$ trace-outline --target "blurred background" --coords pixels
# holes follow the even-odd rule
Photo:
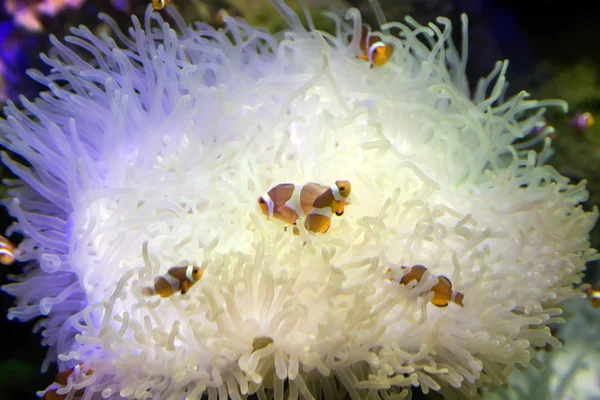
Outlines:
[[[583,206],[587,210],[600,203],[600,123],[585,129],[574,129],[574,119],[582,115],[600,118],[600,45],[597,40],[597,15],[586,3],[546,0],[380,0],[388,21],[401,20],[408,14],[424,25],[439,16],[446,16],[453,21],[456,33],[460,33],[460,13],[467,13],[469,17],[469,58],[467,70],[472,85],[480,77],[488,74],[497,60],[509,59],[509,95],[525,89],[536,99],[561,98],[569,103],[569,112],[565,114],[552,110],[547,113],[547,125],[539,130],[554,128],[555,154],[550,163],[575,183],[586,178],[591,197]],[[0,0],[0,106],[22,95],[31,100],[43,88],[28,78],[26,70],[32,68],[48,72],[38,53],[47,53],[50,47],[49,34],[62,38],[74,26],[82,24],[99,33],[108,31],[108,27],[96,18],[99,11],[108,14],[125,30],[130,24],[130,15],[134,14],[141,18],[150,0]],[[594,303],[591,298],[566,304],[567,325],[553,327],[553,333],[566,344],[560,349],[541,349],[537,357],[547,365],[543,371],[532,366],[513,375],[508,387],[485,395],[485,399],[600,399],[600,300]],[[43,389],[55,380],[56,368],[52,365],[46,373],[39,372],[45,353],[38,334],[32,333],[35,323],[24,324],[4,319],[13,299],[0,291],[1,314],[0,322],[0,400],[36,400],[35,391]],[[251,24],[275,31],[284,27],[283,23],[266,0],[172,0],[187,22],[202,21],[218,26],[221,9],[233,16],[245,18]],[[319,16],[321,10],[343,11],[350,6],[357,7],[371,26],[377,27],[368,0],[306,0],[320,29],[332,28],[326,19]],[[594,264],[590,264],[584,280],[599,289],[600,269]],[[0,270],[0,284],[9,283],[8,275],[20,273],[22,265],[14,264]],[[6,211],[0,206],[1,232],[11,223]],[[592,231],[592,246],[600,247],[600,228]],[[441,399],[437,394],[423,395],[416,389],[413,398]],[[10,177],[10,173],[0,166],[2,177]],[[297,0],[287,2],[299,10]],[[5,196],[4,188],[0,186],[0,198]]]

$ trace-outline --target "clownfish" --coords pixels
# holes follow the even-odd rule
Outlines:
[[[55,380],[55,383],[64,387],[68,383],[68,379],[76,370],[78,371],[82,368],[83,364],[81,363],[69,369],[57,373]],[[59,389],[53,389],[45,393],[43,400],[62,400],[66,399],[69,394],[58,394],[57,391]],[[75,391],[74,398],[78,398],[84,395],[85,391],[84,389],[80,389]],[[85,375],[86,376],[90,375],[94,372],[91,368]]]
[[[345,206],[350,204],[349,199],[351,191],[351,184],[347,181],[336,181],[335,184],[328,188],[315,199],[312,209],[308,214],[305,221],[305,227],[308,231],[318,233],[326,233],[330,226],[331,218],[334,213],[338,216],[343,215]]]
[[[320,185],[316,183],[308,183],[302,186],[289,183],[280,184],[270,189],[268,193],[258,198],[258,204],[261,211],[268,218],[272,217],[296,226],[298,219],[305,218],[305,228],[312,232],[325,233],[329,229],[331,217],[334,213],[339,216],[343,214],[345,206],[350,204],[348,199],[351,189],[350,181],[336,181],[335,185],[329,187]],[[294,234],[297,235],[299,231],[294,227]]]
[[[181,292],[182,295],[187,293],[194,284],[202,278],[204,270],[200,267],[193,265],[186,266],[178,266],[169,268],[166,274],[155,277],[153,287],[146,287],[142,288],[142,294],[146,296],[150,296],[157,294],[161,297],[168,297],[177,292]]]
[[[15,260],[14,253],[15,249],[15,245],[9,241],[9,240],[2,236],[0,236],[0,264],[7,265],[11,265]]]
[[[595,120],[591,113],[587,112],[582,113],[577,113],[569,123],[570,126],[577,134],[582,135],[589,129],[594,126]]]
[[[362,54],[358,55],[357,58],[369,62],[371,67],[376,66],[383,66],[393,54],[393,45],[383,43],[377,35],[370,34],[369,29],[365,26],[363,26],[361,36],[360,47]]]
[[[593,308],[600,308],[600,283],[595,289],[589,287],[585,290],[588,296],[590,302]]]
[[[154,10],[161,10],[168,6],[170,0],[152,0],[152,6]]]
[[[226,9],[222,8],[218,10],[215,16],[215,21],[218,26],[222,26],[225,25],[225,18],[230,17],[230,15],[228,11]]]
[[[460,292],[456,292],[452,290],[452,285],[449,279],[444,276],[438,276],[438,283],[430,289],[435,294],[431,302],[431,303],[438,307],[448,307],[449,302],[453,302],[462,307],[464,307],[463,302],[464,294]],[[411,267],[407,267],[403,266],[401,267],[405,272],[400,281],[399,284],[406,285],[413,280],[420,281],[425,273],[428,269],[421,265],[415,265]],[[390,273],[389,267],[386,272]]]
[[[296,225],[297,220],[308,214],[313,209],[313,204],[317,197],[327,190],[327,187],[314,183],[308,183],[304,185],[295,185],[291,183],[283,183],[272,188],[264,195],[258,198],[258,205],[263,214],[268,218],[272,217],[293,225]]]

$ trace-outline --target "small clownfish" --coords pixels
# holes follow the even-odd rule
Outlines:
[[[218,26],[222,26],[225,25],[225,18],[230,17],[230,15],[228,11],[226,9],[222,8],[218,10],[215,16],[215,21]]]
[[[82,368],[83,364],[81,363],[74,367],[57,373],[55,380],[55,383],[64,387],[68,383],[68,379],[76,370],[78,371]],[[43,400],[62,400],[66,399],[69,394],[58,394],[57,391],[59,389],[53,389],[45,393]],[[85,391],[84,389],[80,389],[75,391],[74,398],[78,398],[84,395]],[[86,376],[90,375],[94,372],[91,368],[85,375]]]
[[[464,307],[463,302],[464,294],[460,292],[456,292],[452,290],[452,285],[449,279],[444,276],[438,276],[438,283],[430,289],[435,293],[431,303],[438,307],[448,307],[449,302],[453,302],[462,307]],[[410,267],[403,266],[401,267],[405,272],[400,281],[399,284],[406,285],[413,280],[420,281],[425,273],[428,269],[421,265],[415,265]],[[390,273],[389,267],[386,272]]]
[[[305,227],[308,231],[318,233],[326,233],[330,226],[331,218],[334,213],[338,216],[343,215],[345,206],[350,204],[349,199],[351,191],[351,185],[349,181],[336,181],[335,184],[329,187],[315,199],[312,210],[308,214],[305,221]]]
[[[556,131],[554,127],[546,120],[542,121],[537,122],[533,130],[536,135],[540,136],[548,137],[552,139],[555,139],[556,135]]]
[[[582,135],[589,129],[594,126],[595,120],[591,113],[587,112],[582,113],[577,113],[569,123],[569,126],[574,130],[577,135]]]
[[[0,236],[0,264],[4,265],[8,265],[12,264],[15,260],[14,253],[15,249],[15,245],[6,238],[4,236]]]
[[[590,302],[593,308],[600,308],[600,284],[598,284],[595,289],[590,287],[586,288],[586,292],[588,296]]]
[[[264,215],[268,218],[272,217],[293,225],[296,225],[297,220],[308,214],[313,209],[313,204],[319,195],[326,191],[329,188],[315,183],[308,183],[304,185],[295,185],[291,183],[283,183],[272,188],[264,195],[258,198],[258,205]]]
[[[163,298],[168,297],[177,292],[181,292],[182,295],[187,293],[194,284],[202,278],[204,270],[203,268],[193,265],[186,266],[170,267],[166,274],[155,277],[153,287],[146,287],[142,288],[142,294],[146,296],[150,296],[157,294]]]
[[[374,66],[383,66],[393,54],[393,45],[383,43],[377,35],[371,35],[367,27],[363,25],[361,35],[360,48],[363,53],[356,57],[370,63],[371,68]]]
[[[168,6],[170,0],[152,0],[152,6],[154,10],[161,10]]]

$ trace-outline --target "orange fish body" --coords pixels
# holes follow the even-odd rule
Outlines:
[[[77,369],[81,368],[83,364],[79,364],[79,365],[63,371],[58,372],[56,376],[55,381],[58,385],[64,386],[68,383],[68,379],[73,373]],[[53,389],[45,393],[43,400],[63,400],[67,398],[68,394],[58,394],[57,391],[59,389]],[[85,391],[84,389],[80,389],[75,391],[74,398],[78,398],[84,395]],[[85,375],[88,376],[94,372],[91,368]]]
[[[142,294],[146,296],[150,296],[157,294],[163,298],[168,297],[178,292],[185,295],[189,290],[203,275],[203,269],[197,266],[191,265],[186,266],[170,267],[166,274],[159,276],[155,278],[153,287],[144,287],[142,290]]]
[[[308,183],[304,185],[295,185],[291,183],[284,183],[271,188],[266,195],[259,197],[258,202],[260,208],[263,214],[269,218],[275,218],[290,224],[295,225],[298,219],[303,217],[312,210],[315,199],[324,192],[328,188],[315,183]]]
[[[66,393],[65,395],[60,395],[56,392],[58,391],[54,389],[45,393],[43,400],[63,400],[67,397]]]
[[[449,279],[444,276],[438,276],[438,283],[430,290],[435,294],[431,302],[431,303],[438,307],[448,307],[449,302],[453,302],[462,307],[464,307],[463,302],[464,294],[460,292],[456,292],[452,290],[452,285]],[[413,280],[420,281],[427,270],[427,268],[421,265],[416,265],[412,267],[401,267],[406,271],[399,283],[405,285]]]
[[[222,8],[218,10],[215,16],[215,21],[217,25],[222,26],[225,24],[225,18],[230,17],[230,16],[229,12],[225,9]]]
[[[161,10],[168,6],[170,0],[152,0],[152,6],[154,10]]]
[[[7,265],[12,264],[15,260],[14,254],[15,246],[14,244],[4,237],[0,235],[0,264]]]
[[[384,65],[391,57],[393,53],[393,45],[383,43],[377,35],[371,35],[367,27],[363,25],[361,37],[360,48],[362,53],[356,57],[370,63],[371,67]]]
[[[401,279],[400,284],[406,285],[413,280],[420,282],[420,281],[427,270],[427,268],[421,265],[416,265],[412,267],[402,267],[403,270],[407,270]]]
[[[569,123],[570,127],[579,135],[585,134],[588,130],[594,126],[595,122],[593,115],[589,112],[584,112],[582,113],[577,113]]]
[[[457,304],[462,307],[464,307],[463,302],[464,294],[460,292],[454,292],[452,289],[452,285],[449,279],[444,276],[438,276],[438,283],[431,289],[434,293],[434,297],[431,302],[438,307],[447,307],[449,302],[453,302]]]
[[[596,289],[591,288],[587,288],[586,291],[587,294],[590,302],[593,308],[600,308],[600,285],[598,285]]]
[[[343,214],[345,206],[350,204],[349,199],[351,191],[351,184],[347,181],[336,181],[335,184],[328,188],[315,199],[313,205],[312,210],[308,214],[305,221],[305,227],[308,231],[316,233],[326,233],[330,227],[331,218],[334,213],[339,216]]]

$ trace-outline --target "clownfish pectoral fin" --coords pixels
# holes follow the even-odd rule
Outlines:
[[[290,224],[295,224],[298,218],[298,214],[291,208],[284,205],[274,210],[274,215],[279,219]]]
[[[189,281],[185,280],[180,284],[180,286],[181,294],[184,295],[189,291],[190,287]]]
[[[331,222],[330,217],[323,215],[314,213],[307,216],[305,223],[305,227],[308,231],[318,233],[325,233],[329,230]]]

